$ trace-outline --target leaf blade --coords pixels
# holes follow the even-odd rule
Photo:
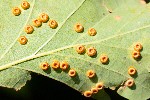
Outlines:
[[[148,28],[150,27],[149,23],[150,21],[148,18],[149,14],[149,5],[144,6],[135,0],[132,1],[128,0],[116,0],[115,2],[111,0],[105,1],[106,0],[101,1],[97,0],[93,1],[89,0],[81,1],[76,0],[69,2],[69,0],[60,2],[58,1],[53,1],[49,2],[45,0],[45,3],[35,2],[34,8],[30,17],[28,16],[29,20],[29,24],[31,24],[32,20],[37,17],[40,12],[45,11],[51,16],[49,17],[57,20],[59,24],[58,28],[54,30],[50,29],[45,23],[39,28],[35,28],[33,35],[26,35],[29,40],[28,44],[24,46],[20,46],[17,42],[9,51],[5,56],[5,58],[1,59],[0,66],[0,70],[7,68],[12,67],[28,71],[36,72],[54,79],[61,81],[79,91],[83,92],[92,88],[90,87],[94,87],[97,82],[102,81],[104,82],[106,87],[116,87],[128,79],[133,77],[128,75],[127,70],[129,66],[135,66],[137,70],[139,75],[145,74],[144,70],[148,68],[149,64],[148,59],[150,59],[149,50],[150,50],[149,39],[149,32]],[[51,69],[46,72],[42,71],[39,67],[39,63],[46,61],[51,64],[54,59],[61,61],[65,60],[69,62],[71,68],[77,69],[78,76],[73,79],[68,76],[68,74],[60,70],[58,71]],[[86,54],[82,55],[78,55],[75,50],[75,46],[83,44],[87,48],[93,46],[97,49],[97,55],[92,58],[87,56]],[[138,41],[142,43],[144,48],[142,52],[141,51],[142,57],[141,61],[136,61],[132,58],[131,53],[133,50],[133,43]],[[72,29],[76,22],[80,22],[85,28],[83,33],[79,34]],[[100,55],[104,53],[108,55],[110,62],[106,65],[101,64],[99,60]],[[97,76],[91,80],[85,76],[85,72],[90,69],[95,70]],[[87,36],[87,31],[89,27],[94,27],[97,31],[97,35],[93,37]],[[148,94],[149,88],[150,88],[147,81],[141,88],[145,94],[145,98],[148,98]],[[124,91],[121,95],[125,97],[130,98],[138,97],[139,94],[128,95],[127,91],[132,91],[129,89]],[[145,79],[140,77],[136,77],[135,82],[139,88],[140,86],[140,80],[144,81]],[[21,36],[26,34],[22,31]],[[147,70],[147,79],[149,74]],[[48,9],[52,9],[50,13]],[[47,7],[42,7],[43,4]],[[142,89],[146,87],[147,90]],[[66,7],[67,9],[64,8],[64,4]],[[71,4],[68,6],[68,2]],[[50,3],[51,7],[48,7]],[[60,11],[58,9],[64,9]],[[23,13],[25,16],[26,12]],[[1,38],[0,40],[5,40]]]

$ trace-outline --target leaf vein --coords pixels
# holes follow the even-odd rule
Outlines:
[[[1,56],[0,59],[0,60],[6,55],[16,42],[21,34],[24,28],[24,27],[28,22],[32,13],[34,7],[35,1],[36,0],[33,0],[33,5],[30,12],[26,22],[25,23],[21,29],[17,37],[14,41],[13,43],[12,41],[12,43]]]

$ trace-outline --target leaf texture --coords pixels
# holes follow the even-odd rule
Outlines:
[[[150,49],[150,29],[149,31],[150,23],[150,4],[142,4],[137,0],[27,0],[30,4],[30,8],[24,11],[20,6],[22,0],[0,0],[0,7],[1,11],[0,16],[0,63],[1,74],[0,85],[3,86],[19,89],[26,80],[30,79],[30,76],[28,72],[35,72],[62,82],[75,89],[82,93],[94,87],[96,83],[103,82],[105,86],[111,88],[115,87],[119,88],[118,91],[119,94],[126,98],[134,100],[144,100],[150,98],[150,75],[149,71]],[[47,23],[42,23],[42,26],[38,28],[34,27],[34,32],[31,34],[26,34],[23,28],[27,25],[32,25],[32,21],[38,17],[42,13],[47,13],[51,19],[58,21],[58,26],[55,30],[50,28]],[[71,78],[68,74],[68,70],[63,72],[61,69],[55,70],[51,68],[44,72],[39,66],[43,62],[47,62],[51,64],[53,60],[57,60],[61,62],[66,60],[69,64],[71,69],[75,69],[77,73],[76,77]],[[90,47],[96,47],[97,53],[94,57],[90,57],[85,53],[81,55],[77,53],[75,48],[79,45],[84,45],[86,49]],[[140,42],[143,47],[141,54],[142,58],[138,60],[133,59],[132,54],[135,42]],[[128,78],[133,78],[135,82],[135,86],[130,88],[121,86]],[[76,23],[81,23],[85,30],[81,33],[77,33],[73,28]],[[131,77],[128,73],[128,68],[133,65],[137,71],[137,76]],[[109,62],[106,64],[102,64],[100,61],[100,56],[105,53],[109,58]],[[18,16],[14,16],[12,13],[12,8],[17,6],[21,8],[21,14]],[[90,79],[85,75],[88,70],[93,70],[96,72],[96,76],[94,78]],[[21,45],[18,41],[19,36],[26,36],[28,40],[27,44]],[[87,32],[89,28],[95,28],[98,33],[94,36],[89,36]],[[97,99],[101,99],[101,94],[97,93],[100,95],[92,97]],[[11,78],[18,79],[13,81],[6,81]],[[109,99],[108,95],[104,96]],[[103,94],[105,95],[105,93],[102,89]],[[18,75],[13,75],[15,73]]]

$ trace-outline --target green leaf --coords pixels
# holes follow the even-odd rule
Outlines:
[[[23,87],[26,83],[26,81],[31,79],[30,73],[28,71],[22,70],[15,68],[11,68],[4,70],[0,72],[0,77],[1,75],[0,80],[0,86],[4,87],[13,88],[16,90],[20,90],[22,86]]]
[[[1,73],[0,85],[3,86],[15,88],[17,89],[21,87],[30,77],[29,72],[33,72],[41,74],[59,81],[64,83],[73,88],[83,93],[85,91],[89,90],[96,85],[97,82],[103,82],[106,87],[119,89],[118,93],[124,97],[130,99],[140,100],[144,100],[150,98],[150,68],[149,64],[150,56],[150,29],[149,31],[150,23],[150,4],[142,4],[137,0],[36,0],[27,0],[30,4],[30,8],[26,10],[21,9],[21,14],[18,16],[14,16],[12,13],[12,7],[20,7],[22,0],[0,0],[0,7],[1,11],[0,16],[0,59],[0,67]],[[32,25],[32,20],[38,17],[43,12],[48,14],[50,18],[55,20],[58,22],[58,26],[55,30],[50,28],[47,23],[43,23],[41,27],[38,28],[34,27],[34,32],[31,34],[26,34],[24,31],[24,27],[29,24]],[[77,76],[73,78],[69,77],[68,72],[69,71],[55,70],[51,68],[47,71],[43,71],[39,66],[42,62],[46,62],[51,63],[55,59],[60,61],[67,61],[71,67],[77,71]],[[96,48],[97,52],[96,56],[90,58],[86,53],[81,55],[76,52],[75,47],[79,45],[83,45],[87,48],[92,47]],[[133,47],[135,42],[140,42],[143,47],[141,54],[142,58],[139,60],[132,59],[132,55]],[[129,78],[133,78],[135,82],[134,86],[130,88],[120,85],[125,82]],[[80,33],[75,32],[73,28],[76,23],[81,23],[84,27],[84,32]],[[99,59],[101,54],[107,54],[109,58],[109,64],[102,64]],[[130,66],[134,66],[137,71],[137,75],[133,77],[129,76],[127,71]],[[86,76],[86,72],[90,69],[96,71],[96,77],[90,79]],[[28,40],[27,45],[22,45],[17,41],[20,36],[26,36]],[[87,33],[88,29],[92,27],[95,28],[98,33],[94,36],[89,36]],[[96,99],[101,99],[101,94],[97,94]],[[19,80],[10,81],[8,79],[17,79]],[[104,97],[109,99],[108,94]],[[14,72],[18,75],[13,75]],[[6,83],[2,80],[7,80]],[[105,95],[104,91],[101,92]]]
[[[108,94],[103,90],[99,91],[96,95],[95,93],[92,97],[97,100],[111,100]]]

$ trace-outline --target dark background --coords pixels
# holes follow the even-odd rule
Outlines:
[[[45,100],[77,100],[95,100],[91,98],[86,98],[83,96],[77,91],[71,88],[64,84],[44,76],[35,74],[36,73],[32,73],[32,79],[29,81],[27,83],[22,89],[16,92],[14,89],[10,89],[2,87],[0,87],[0,100],[32,100],[38,99]],[[116,92],[109,89],[105,89],[105,90],[110,96],[112,100],[128,100],[118,95]]]

